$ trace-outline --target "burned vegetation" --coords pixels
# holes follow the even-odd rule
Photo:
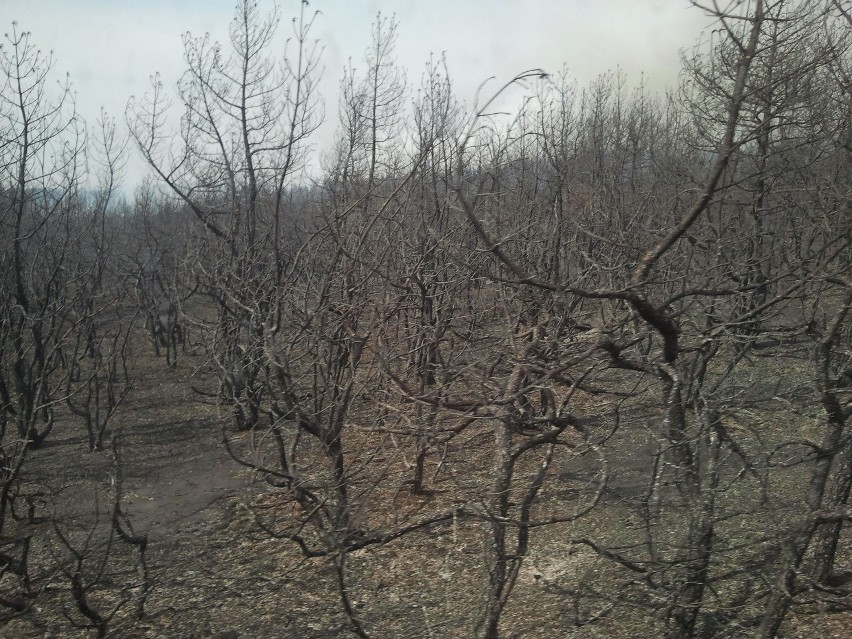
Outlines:
[[[227,44],[185,35],[185,71],[177,87],[153,86],[129,101],[123,123],[103,113],[92,125],[76,114],[70,85],[55,85],[52,63],[16,25],[0,48],[0,613],[4,637],[232,637],[753,637],[846,636],[852,624],[852,576],[849,497],[852,484],[852,93],[852,5],[845,0],[757,0],[728,8],[693,2],[715,20],[712,33],[684,56],[680,85],[661,95],[614,72],[580,87],[564,72],[525,71],[502,87],[485,84],[471,106],[456,96],[444,60],[433,59],[416,83],[396,65],[397,24],[379,16],[362,62],[343,73],[338,104],[323,103],[317,87],[322,51],[313,34],[318,16],[303,2],[282,55],[275,45],[280,16],[246,0],[238,5]],[[154,176],[129,198],[117,195],[127,153],[141,154]],[[339,119],[334,146],[309,170],[314,136],[326,111]]]

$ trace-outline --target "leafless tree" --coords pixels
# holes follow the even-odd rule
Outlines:
[[[111,441],[113,464],[111,506],[108,523],[107,532],[103,531],[98,513],[92,526],[82,535],[70,535],[56,519],[52,522],[60,552],[63,556],[58,561],[61,574],[69,581],[72,602],[81,620],[66,611],[65,615],[74,626],[94,629],[99,637],[105,637],[117,614],[132,600],[135,604],[133,618],[138,619],[143,616],[146,599],[151,587],[146,555],[148,542],[147,535],[136,534],[130,521],[123,510],[123,469],[118,435],[113,434]],[[111,588],[104,588],[102,583],[108,580],[110,570],[114,570],[123,546],[129,551],[135,566],[138,582],[116,595]]]
[[[121,280],[110,245],[116,227],[109,216],[124,156],[124,145],[112,121],[103,114],[92,136],[76,111],[68,78],[52,90],[53,59],[42,54],[29,35],[14,26],[0,49],[0,159],[0,223],[3,232],[0,246],[2,314],[0,318],[0,572],[4,578],[0,598],[3,618],[36,613],[35,602],[61,567],[42,556],[33,563],[30,547],[42,548],[51,537],[44,525],[44,511],[56,506],[55,497],[25,482],[26,463],[58,424],[73,427],[78,416],[88,429],[90,449],[99,448],[106,429],[130,385],[127,348],[130,327],[115,314]],[[85,604],[86,587],[78,580],[81,563],[90,559],[88,552],[75,549],[77,568],[68,572],[75,597],[82,586],[78,603]],[[100,544],[102,531],[93,529],[87,543]],[[98,563],[100,575],[108,568],[105,560]],[[57,527],[57,540],[69,540]]]
[[[466,114],[453,96],[445,65],[429,66],[410,113],[406,109],[406,81],[394,63],[396,21],[378,18],[363,70],[350,63],[343,73],[339,136],[316,187],[296,188],[294,179],[318,113],[313,91],[318,51],[307,43],[312,19],[295,21],[295,53],[278,68],[268,56],[278,16],[263,17],[253,2],[240,3],[232,28],[231,57],[204,38],[184,40],[188,70],[177,89],[183,112],[178,143],[168,144],[163,86],[128,107],[128,121],[137,145],[182,208],[156,215],[194,218],[182,263],[170,262],[165,285],[140,251],[135,264],[146,306],[169,309],[166,333],[172,337],[173,315],[209,331],[209,358],[237,428],[252,433],[224,436],[233,458],[262,475],[290,508],[256,516],[263,531],[294,543],[307,556],[331,558],[339,598],[355,634],[367,637],[370,621],[354,605],[351,555],[452,522],[482,537],[485,573],[476,635],[498,638],[525,567],[538,552],[560,552],[594,566],[587,579],[545,585],[561,598],[569,624],[614,623],[618,610],[668,638],[776,634],[792,603],[810,598],[838,604],[837,551],[852,482],[848,462],[849,172],[848,7],[845,2],[760,0],[745,4],[694,3],[715,18],[715,29],[687,56],[679,89],[659,97],[615,71],[580,89],[563,74],[525,73],[512,80],[499,99],[519,85],[528,94],[510,115],[497,113],[494,99]],[[791,414],[814,416],[821,426],[797,438],[766,426]],[[629,525],[596,528],[604,513],[620,513]],[[540,541],[548,530],[566,532],[558,551]],[[148,244],[158,266],[171,249],[158,240]],[[409,500],[435,498],[435,508],[398,506]],[[581,496],[570,503],[552,496],[562,490]],[[446,469],[463,464],[464,479]]]
[[[320,122],[320,107],[315,89],[320,49],[309,39],[314,17],[306,16],[304,4],[300,18],[293,24],[292,55],[287,50],[281,60],[270,57],[280,16],[276,11],[264,17],[256,2],[248,1],[240,3],[231,26],[231,54],[204,38],[184,37],[187,70],[177,87],[182,110],[178,143],[171,143],[165,128],[168,99],[159,80],[155,78],[151,94],[128,103],[127,120],[137,147],[168,189],[187,206],[204,230],[194,270],[199,289],[212,303],[217,317],[208,323],[212,334],[211,360],[220,371],[220,398],[232,407],[238,429],[255,428],[261,415],[265,372],[263,352],[266,337],[277,330],[279,298],[286,292],[281,288],[292,256],[288,254],[286,193],[303,162],[307,138]]]
[[[0,319],[0,538],[3,542],[0,571],[17,576],[18,591],[2,594],[3,607],[17,613],[26,609],[33,593],[29,585],[27,559],[30,538],[25,529],[16,535],[12,525],[15,502],[20,492],[20,476],[30,450],[43,442],[53,429],[55,405],[63,400],[63,380],[70,376],[69,367],[63,365],[70,334],[82,325],[73,308],[77,272],[71,272],[73,231],[79,197],[78,188],[83,165],[84,127],[74,111],[69,84],[60,85],[58,93],[48,89],[53,65],[32,42],[29,33],[20,32],[15,24],[0,50],[0,129],[2,133],[0,219],[2,226],[2,315]]]
[[[585,95],[573,120],[578,130],[572,151],[559,157],[560,133],[569,132],[554,106],[539,110],[544,157],[558,172],[559,195],[546,197],[565,215],[566,192],[584,193],[589,208],[576,211],[602,215],[596,228],[588,220],[568,218],[559,226],[576,225],[580,239],[561,262],[569,276],[535,258],[527,232],[544,206],[519,179],[519,170],[539,171],[526,144],[528,125],[522,114],[488,166],[490,183],[469,181],[470,164],[459,160],[457,200],[473,229],[497,261],[489,276],[517,287],[549,292],[561,308],[580,315],[613,373],[620,370],[650,382],[660,390],[661,427],[650,442],[656,441],[644,499],[638,505],[647,535],[627,554],[590,541],[595,553],[624,569],[626,593],[641,579],[649,584],[667,636],[692,637],[723,621],[740,599],[764,602],[762,637],[774,636],[797,588],[795,574],[806,552],[815,526],[836,541],[847,486],[840,476],[821,516],[818,511],[846,417],[836,392],[845,365],[833,350],[845,317],[844,280],[837,275],[848,246],[848,231],[835,227],[844,199],[832,200],[824,180],[836,163],[832,150],[845,121],[840,110],[819,96],[831,95],[831,71],[845,52],[842,37],[826,36],[821,24],[825,3],[756,3],[746,9],[707,7],[722,27],[698,55],[689,59],[680,103],[655,112],[640,90],[630,102],[621,97],[620,82],[604,78]],[[742,394],[743,359],[748,351],[774,349],[775,357],[797,357],[797,342],[822,321],[807,310],[812,303],[833,308],[819,333],[817,389],[833,420],[810,478],[813,494],[800,496],[805,518],[753,547],[754,562],[778,584],[767,590],[741,579],[735,599],[702,616],[708,586],[739,573],[714,572],[713,563],[738,561],[726,522],[736,490],[755,491],[748,507],[741,503],[741,518],[768,508],[761,495],[783,479],[757,461],[772,451],[752,447],[748,439],[733,435],[725,423],[739,420],[738,411],[771,400],[753,387],[750,400]],[[683,122],[670,150],[649,142],[653,113],[668,113],[666,121]],[[506,223],[503,207],[534,212],[515,227]],[[820,211],[829,229],[803,223],[802,211]],[[698,168],[706,177],[692,184],[691,204],[679,190]],[[563,157],[577,162],[576,184],[568,183],[570,165]],[[803,198],[791,200],[784,186],[795,184]],[[691,123],[675,112],[686,107]],[[831,553],[830,542],[817,554]],[[785,547],[779,558],[771,548]],[[759,559],[764,551],[776,559]]]

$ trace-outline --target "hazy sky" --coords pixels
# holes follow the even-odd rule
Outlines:
[[[319,139],[330,139],[337,105],[336,90],[342,69],[350,56],[356,68],[370,40],[370,27],[378,12],[396,16],[399,22],[398,57],[411,83],[417,85],[429,54],[446,52],[450,72],[458,97],[470,103],[480,83],[491,75],[504,80],[525,69],[540,68],[553,73],[565,65],[581,85],[618,65],[633,79],[643,72],[652,88],[673,84],[678,74],[680,49],[692,47],[708,19],[685,0],[310,0],[310,9],[321,11],[313,34],[325,44],[323,91],[327,105],[327,124]],[[78,111],[93,122],[101,106],[122,120],[129,95],[146,93],[152,73],[160,72],[167,87],[173,87],[183,69],[181,34],[188,31],[197,36],[208,31],[215,40],[226,41],[236,0],[0,0],[0,16],[4,33],[10,30],[13,19],[20,29],[32,32],[33,41],[42,49],[54,51],[56,78],[68,71],[76,91]],[[290,18],[299,12],[299,0],[281,0],[282,34],[290,28]],[[139,167],[135,161],[128,167],[130,181],[138,181]],[[271,0],[261,0],[261,6],[272,6]]]

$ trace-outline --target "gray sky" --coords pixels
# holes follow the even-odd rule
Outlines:
[[[337,86],[344,66],[350,56],[357,67],[369,42],[371,24],[379,11],[399,20],[398,59],[407,72],[409,84],[418,84],[429,54],[445,52],[457,95],[470,104],[480,83],[491,75],[503,81],[530,67],[558,72],[564,64],[582,86],[600,74],[619,66],[634,82],[642,72],[652,89],[673,85],[678,75],[680,49],[692,47],[708,19],[684,0],[310,0],[310,9],[322,11],[313,34],[325,44],[323,88],[328,121],[318,137],[320,145],[331,139],[337,107]],[[152,73],[160,72],[166,86],[173,87],[183,69],[181,35],[189,30],[195,36],[207,32],[224,43],[236,0],[0,0],[0,16],[4,33],[16,19],[19,29],[31,31],[33,40],[41,49],[54,51],[56,78],[68,72],[77,93],[77,110],[92,123],[102,107],[122,121],[128,96],[146,93]],[[283,35],[288,33],[290,18],[299,12],[299,0],[281,0]],[[128,182],[137,182],[142,170],[137,160],[128,165]],[[272,6],[271,0],[261,0],[261,6]]]

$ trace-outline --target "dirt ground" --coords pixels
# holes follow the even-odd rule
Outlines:
[[[148,597],[145,619],[129,628],[120,614],[116,616],[115,636],[204,637],[232,629],[214,627],[203,600],[197,599],[199,616],[187,604],[186,589],[206,592],[208,602],[219,598],[219,593],[198,575],[206,569],[215,569],[215,535],[233,521],[237,503],[251,490],[252,474],[234,463],[222,444],[221,420],[216,408],[193,390],[196,362],[185,356],[174,369],[143,353],[137,360],[134,387],[115,417],[114,428],[123,464],[124,482],[123,506],[135,533],[148,536],[148,561],[155,584]],[[87,452],[85,434],[67,429],[60,420],[44,447],[31,453],[24,479],[35,491],[54,495],[52,508],[44,514],[57,520],[69,534],[102,525],[109,511],[114,464],[111,451]],[[23,620],[14,620],[0,631],[2,637],[72,636],[67,619],[50,619],[50,614],[35,626]],[[45,593],[54,598],[66,596],[62,583]],[[174,603],[183,599],[184,606]]]
[[[197,371],[198,361],[187,355],[173,369],[142,351],[137,362],[135,387],[120,410],[115,423],[124,471],[123,507],[136,533],[148,535],[147,557],[152,583],[142,619],[131,619],[132,605],[127,603],[114,617],[108,636],[134,639],[216,637],[220,639],[332,639],[353,636],[342,613],[329,560],[304,558],[290,541],[272,539],[256,526],[253,513],[276,505],[277,495],[254,475],[231,459],[221,441],[227,417],[192,387],[210,391],[210,381]],[[480,540],[474,527],[457,531],[455,527],[439,529],[351,557],[353,605],[375,637],[470,637],[483,581]],[[557,584],[601,575],[593,558],[578,553],[569,557],[557,549],[570,530],[550,526],[535,541],[536,552],[526,562],[505,615],[506,636],[527,639],[558,637],[642,636],[615,620],[572,634],[567,622],[565,599]],[[46,445],[33,453],[27,468],[27,484],[54,496],[55,507],[50,513],[74,539],[83,540],[88,531],[103,525],[110,503],[114,461],[109,450],[87,453],[84,433],[62,428],[61,422]],[[67,581],[53,579],[40,600],[38,613],[0,626],[0,638],[95,638],[95,631],[70,624],[82,621],[74,609]],[[785,637],[841,639],[852,635],[852,614],[793,613]],[[108,574],[92,593],[93,602],[106,610],[117,592],[127,592],[137,582],[132,555],[118,553],[111,561]],[[622,481],[615,480],[613,490],[626,490],[631,469],[625,465]],[[53,558],[59,552],[55,545],[35,550]],[[614,514],[609,512],[596,525],[611,525]],[[251,436],[228,433],[237,440]],[[461,482],[467,466],[459,465]],[[452,458],[445,473],[452,477]]]
[[[205,405],[191,389],[186,379],[192,372],[188,363],[171,370],[154,360],[141,367],[133,390],[116,417],[115,430],[124,468],[124,505],[136,531],[156,539],[191,530],[214,516],[216,502],[236,495],[247,487],[251,474],[240,470],[223,448],[221,426],[215,407]],[[47,441],[43,449],[36,451],[31,458],[31,477],[63,491],[63,507],[84,512],[97,485],[110,480],[113,467],[111,450],[91,453],[85,450],[86,442],[82,433],[62,438],[61,433]],[[77,509],[67,499],[80,500]]]

